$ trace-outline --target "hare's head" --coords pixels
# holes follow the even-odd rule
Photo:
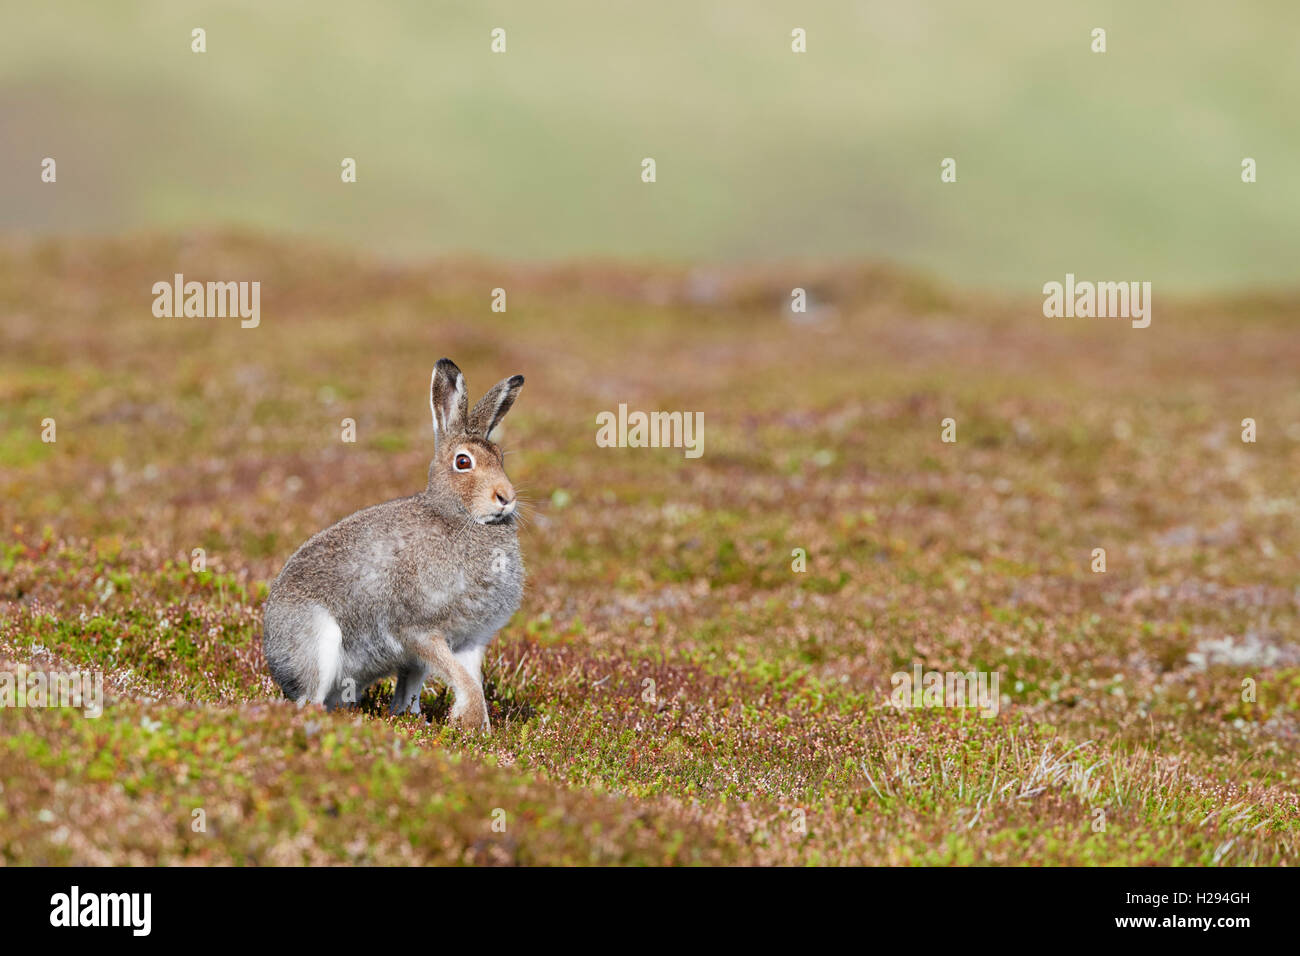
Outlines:
[[[431,383],[430,401],[435,435],[435,453],[429,469],[429,489],[449,489],[473,518],[483,524],[505,523],[513,519],[516,511],[516,493],[505,473],[502,450],[491,439],[492,432],[512,406],[525,378],[520,375],[511,376],[493,387],[469,411],[464,375],[450,359],[443,358],[435,365]]]

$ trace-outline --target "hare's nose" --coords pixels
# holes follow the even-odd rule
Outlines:
[[[500,506],[505,507],[512,503],[514,500],[514,495],[507,496],[501,489],[497,489],[494,496],[496,501]]]

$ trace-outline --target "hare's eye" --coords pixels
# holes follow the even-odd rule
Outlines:
[[[461,472],[469,471],[473,468],[474,464],[473,458],[467,453],[460,453],[455,456],[454,465],[456,471]]]

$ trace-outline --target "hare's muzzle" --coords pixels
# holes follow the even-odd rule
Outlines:
[[[505,485],[498,485],[492,489],[491,499],[495,510],[479,518],[484,524],[497,524],[507,522],[513,515],[517,506],[516,495],[512,487]]]

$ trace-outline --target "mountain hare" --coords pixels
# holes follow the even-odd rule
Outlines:
[[[491,440],[492,432],[512,406],[525,379],[517,374],[498,383],[468,412],[465,378],[453,362],[443,357],[433,371],[430,399],[436,444],[425,491],[361,510],[312,537],[293,554],[271,586],[265,607],[263,645],[271,674],[287,698],[322,703],[330,709],[356,700],[369,684],[385,676],[397,676],[392,713],[418,713],[421,687],[430,673],[454,689],[451,721],[466,729],[487,730],[490,724],[482,688],[481,663],[485,647],[520,606],[525,575],[515,530],[516,494],[504,471],[502,451]]]

